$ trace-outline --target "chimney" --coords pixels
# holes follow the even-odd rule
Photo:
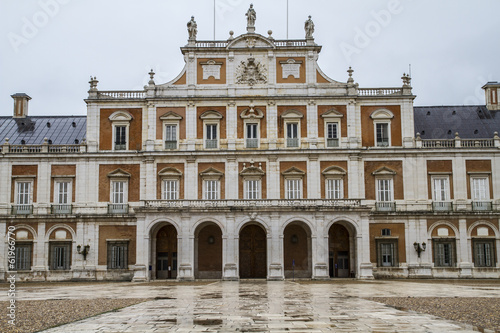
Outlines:
[[[500,88],[500,83],[498,82],[489,82],[482,87],[485,91],[485,96],[486,106],[488,110],[500,110],[500,104],[498,98],[499,98]]]
[[[14,99],[14,112],[13,117],[16,118],[25,118],[28,114],[28,102],[31,98],[31,97],[24,93],[17,93],[13,95],[10,96]]]

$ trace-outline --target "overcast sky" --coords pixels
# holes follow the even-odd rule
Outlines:
[[[153,68],[157,74],[155,80],[157,84],[169,81],[179,74],[185,64],[179,48],[187,43],[186,24],[193,14],[198,24],[198,40],[214,40],[214,0],[189,0],[185,1],[151,0],[0,0],[0,116],[12,115],[12,94],[22,92],[31,96],[30,115],[85,115],[89,76],[97,76],[100,90],[140,90],[147,82],[149,69]],[[484,94],[480,87],[488,81],[500,81],[500,57],[499,28],[500,0],[306,0],[289,0],[289,39],[304,39],[304,22],[310,14],[315,24],[315,42],[323,47],[318,62],[323,71],[333,79],[346,83],[348,66],[353,66],[355,81],[362,87],[393,87],[402,85],[401,75],[412,67],[412,85],[417,96],[414,105],[447,105],[484,104]],[[227,39],[232,29],[236,36],[245,33],[246,21],[245,14],[251,1],[257,13],[256,32],[266,36],[268,30],[272,30],[275,39],[285,39],[287,32],[286,0],[216,0],[216,39]]]

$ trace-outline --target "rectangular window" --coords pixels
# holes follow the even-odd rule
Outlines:
[[[491,91],[492,100],[492,104],[497,104],[497,97],[496,90],[494,87]]]
[[[258,148],[258,128],[256,123],[252,123],[254,124],[247,124],[246,129],[246,144],[247,148]]]
[[[398,243],[397,239],[378,239],[377,242],[377,251],[378,267],[394,267],[398,266],[397,252],[398,250]]]
[[[31,205],[31,182],[18,182],[17,185],[17,204],[20,205]]]
[[[163,196],[162,196],[164,200],[178,200],[178,181],[176,180],[164,180],[163,183]]]
[[[165,128],[165,149],[176,149],[177,147],[177,125],[166,125]]]
[[[386,123],[377,123],[376,126],[376,146],[379,147],[385,147],[389,146],[389,133],[388,124]]]
[[[128,269],[128,242],[108,242],[108,269]]]
[[[246,187],[245,199],[249,199],[254,200],[260,199],[260,180],[248,180],[244,182]]]
[[[472,178],[472,199],[475,201],[485,201],[489,200],[489,179],[486,177],[480,177],[475,178]]]
[[[115,204],[121,204],[125,203],[125,182],[123,181],[116,181],[112,182],[113,187],[112,198],[112,203]]]
[[[217,180],[205,180],[205,200],[218,200],[219,198],[219,181]]]
[[[70,202],[70,192],[69,194],[70,187],[70,183],[66,181],[62,182],[63,181],[59,182],[56,182],[57,192],[57,203],[60,204],[69,204]]]
[[[343,183],[342,179],[328,179],[327,182],[327,198],[330,199],[342,199],[343,197]]]
[[[217,148],[217,124],[207,124],[206,127],[206,144],[205,148]]]
[[[16,243],[15,252],[15,269],[16,271],[25,270],[30,270],[31,268],[32,245],[33,244]]]
[[[301,199],[302,195],[302,183],[301,179],[288,179],[287,181],[286,179],[287,189],[287,199]]]
[[[495,261],[495,253],[494,240],[479,240],[473,239],[474,263],[475,267],[494,267],[496,262]]]
[[[126,150],[126,126],[115,126],[115,150]]]
[[[327,146],[330,147],[337,147],[339,146],[338,133],[338,123],[327,123]]]
[[[50,243],[50,266],[51,270],[69,270],[71,261],[71,243]]]
[[[449,200],[449,182],[447,176],[446,178],[442,177],[443,178],[434,178],[433,180],[434,192],[434,201],[445,201]]]
[[[436,267],[455,267],[455,240],[445,239],[444,240],[438,239],[433,239],[434,253],[434,263]]]
[[[287,139],[286,137],[287,143],[287,147],[299,147],[298,127],[298,123],[287,123],[286,127],[287,129]]]
[[[377,182],[378,185],[377,190],[377,201],[382,202],[388,202],[393,201],[392,188],[392,179],[378,179]]]

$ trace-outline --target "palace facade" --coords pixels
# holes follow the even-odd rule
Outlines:
[[[156,84],[152,70],[149,83],[142,91],[101,91],[96,78],[91,78],[87,103],[87,116],[28,116],[28,94],[14,94],[14,116],[0,117],[0,230],[0,277],[5,278],[14,271],[21,280],[42,281],[81,279],[85,280],[226,279],[264,278],[275,280],[297,277],[320,279],[351,277],[362,279],[381,278],[500,278],[500,230],[500,120],[498,98],[499,82],[485,84],[486,106],[415,107],[410,77],[404,74],[400,88],[361,88],[354,80],[353,70],[348,69],[345,82],[332,80],[316,64],[321,48],[314,40],[312,20],[306,26],[305,40],[279,40],[258,34],[250,20],[246,34],[219,41],[196,41],[196,22],[189,23],[189,42],[181,49],[186,65],[180,74],[169,83]],[[6,244],[10,230],[16,241],[14,262]]]

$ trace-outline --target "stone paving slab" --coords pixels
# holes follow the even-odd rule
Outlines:
[[[382,294],[384,290],[392,295],[402,296],[412,292],[405,283],[367,284],[340,286],[325,284],[299,284],[287,281],[281,282],[256,283],[218,282],[203,286],[172,287],[161,290],[161,299],[152,300],[98,316],[44,331],[45,333],[100,332],[294,332],[405,332],[474,332],[471,327],[429,315],[424,315],[398,310],[379,303],[359,298]],[[473,292],[477,297],[477,291],[473,287],[453,286],[447,289],[446,295],[466,296]],[[441,294],[443,287],[415,283],[416,290],[421,290],[427,285],[425,295]],[[480,296],[500,297],[500,288],[489,288],[482,292]],[[129,297],[136,296],[138,292],[135,288],[143,289],[139,283],[130,288]],[[148,290],[142,297],[152,294],[158,295],[158,290]],[[77,289],[63,293],[70,298]],[[118,285],[110,291],[115,294],[122,286]],[[45,292],[41,291],[35,297],[39,297]],[[354,290],[350,286],[357,286]]]

